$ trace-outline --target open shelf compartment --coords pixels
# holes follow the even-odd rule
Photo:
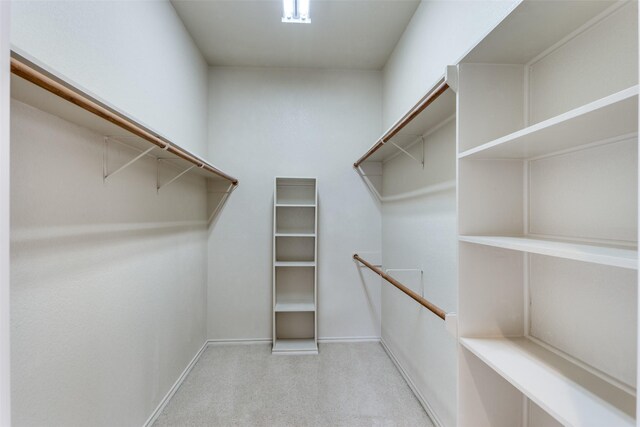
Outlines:
[[[283,236],[276,236],[275,248],[276,252],[276,261],[278,262],[282,261],[305,262],[313,262],[315,259],[315,237]]]
[[[499,23],[460,60],[461,63],[525,64],[571,33],[575,31],[611,6],[614,1],[589,1],[558,0],[554,1],[525,1],[519,2],[511,9],[506,17]]]
[[[581,2],[557,0],[515,2],[501,21],[459,61],[457,78],[458,268],[458,424],[464,427],[522,426],[636,426],[638,253],[638,2]]]
[[[638,128],[638,85],[632,87],[567,112],[461,153],[459,158],[486,159],[527,159],[574,148],[601,141],[637,134]]]
[[[315,236],[315,207],[310,207],[276,206],[276,236],[297,235],[306,235]]]
[[[315,311],[315,299],[314,280],[315,272],[314,268],[276,268],[275,277],[276,282],[275,303],[275,312],[298,311]]]
[[[589,427],[616,426],[635,426],[635,396],[619,388],[578,366],[525,338],[461,338],[460,343],[499,375],[505,379],[535,403],[564,425]]]
[[[276,195],[275,193],[276,206],[315,206],[316,202],[316,186],[314,178],[292,178],[278,177],[276,180]]]
[[[306,353],[314,354],[318,352],[315,336],[315,312],[275,312],[275,334],[273,348],[273,353],[283,352]]]

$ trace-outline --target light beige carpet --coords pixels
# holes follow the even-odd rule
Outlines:
[[[297,356],[271,355],[270,344],[209,346],[156,422],[155,426],[388,426],[433,426],[420,404],[379,343],[337,343],[333,344],[320,344],[320,354],[316,356]]]

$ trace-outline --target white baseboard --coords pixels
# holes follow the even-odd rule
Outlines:
[[[318,343],[347,343],[368,342],[380,342],[380,336],[357,336],[355,337],[322,337],[318,338]]]
[[[322,337],[318,338],[318,343],[345,343],[368,342],[380,342],[380,336],[353,336],[351,337]],[[210,339],[206,342],[210,345],[222,345],[245,344],[263,344],[272,342],[272,338],[250,338],[248,339]]]
[[[432,421],[436,427],[444,427],[441,421],[427,401],[417,388],[412,380],[408,374],[395,355],[385,342],[384,339],[380,338],[380,342],[383,348],[397,368],[424,409],[429,417]]]
[[[211,346],[226,345],[234,345],[234,344],[238,345],[243,344],[243,345],[252,344],[264,344],[273,342],[271,338],[250,338],[246,339],[208,339],[207,344]]]
[[[150,427],[160,415],[173,396],[179,388],[184,380],[196,364],[208,345],[207,340],[205,342],[190,362],[164,397],[151,415],[144,424],[143,427]]]

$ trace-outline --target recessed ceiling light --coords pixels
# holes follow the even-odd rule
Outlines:
[[[289,23],[311,23],[309,12],[309,4],[310,0],[283,0],[283,13],[282,22]]]

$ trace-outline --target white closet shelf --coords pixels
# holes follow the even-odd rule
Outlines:
[[[608,140],[627,135],[637,134],[638,126],[638,86],[636,85],[531,126],[471,149],[459,154],[459,158],[484,159],[528,159],[569,149],[596,142]]]
[[[454,91],[450,90],[444,75],[439,81],[435,83],[423,97],[379,138],[360,159],[355,162],[354,166],[358,167],[363,161],[381,162],[389,159],[399,152],[399,146],[403,150],[407,149],[420,140],[421,137],[435,130],[456,115],[456,95]]]
[[[288,301],[277,301],[275,307],[275,312],[311,312],[315,311],[315,305],[312,298],[310,301],[305,301],[301,300],[295,301],[294,300]]]
[[[314,261],[277,261],[274,263],[275,267],[315,267],[315,264],[316,265]]]
[[[465,63],[525,64],[551,46],[609,7],[612,3],[605,1],[523,1],[515,3],[508,15],[502,20],[470,51],[458,62]]]
[[[317,302],[316,298],[317,284],[317,208],[318,198],[316,178],[300,177],[276,177],[274,186],[273,247],[274,264],[273,273],[273,321],[272,325],[273,339],[272,354],[317,354]]]
[[[559,241],[527,237],[507,236],[459,236],[459,241],[513,250],[581,261],[630,269],[638,270],[638,251],[633,249],[594,245],[564,241]]]
[[[217,168],[205,160],[163,137],[158,133],[143,125],[108,103],[85,90],[67,78],[48,69],[31,58],[28,58],[12,50],[12,65],[11,94],[12,98],[54,115],[62,119],[93,131],[104,137],[130,147],[135,153],[159,159],[191,174],[197,174],[213,181],[227,181],[237,186],[238,180]]]
[[[554,353],[524,338],[460,338],[462,345],[539,406],[564,425],[588,427],[617,426],[635,426],[635,396],[630,394]]]
[[[277,338],[273,346],[273,353],[283,352],[289,354],[294,353],[302,353],[317,354],[318,350],[317,344],[313,338],[305,339],[285,339]]]

